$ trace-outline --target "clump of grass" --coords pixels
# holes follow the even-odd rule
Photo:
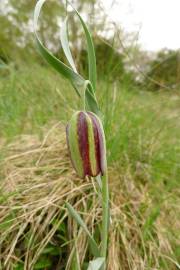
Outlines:
[[[58,122],[49,129],[44,129],[42,141],[35,135],[21,136],[7,146],[7,150],[1,165],[2,166],[3,180],[1,184],[0,233],[0,264],[2,269],[73,269],[73,262],[79,260],[82,269],[87,269],[87,263],[91,257],[88,248],[88,237],[67,212],[64,202],[68,200],[82,216],[90,232],[94,233],[96,239],[100,238],[101,202],[97,195],[97,184],[93,181],[85,182],[77,177],[69,162],[65,140],[64,125]],[[178,204],[176,206],[170,196],[159,205],[153,200],[150,187],[146,184],[137,182],[129,167],[121,168],[119,164],[113,163],[109,169],[111,203],[111,217],[109,239],[107,270],[126,269],[130,270],[161,269],[178,269],[178,263],[174,251],[175,245],[169,234],[168,227],[173,227],[174,233],[179,227],[178,221],[172,222],[177,212]],[[178,246],[178,238],[175,242]]]

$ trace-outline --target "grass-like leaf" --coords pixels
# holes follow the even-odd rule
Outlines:
[[[89,79],[93,87],[94,92],[96,89],[96,80],[97,76],[96,67],[96,59],[94,47],[92,39],[90,32],[88,28],[78,11],[70,4],[76,13],[79,18],[85,33],[87,43],[88,61],[89,75]]]
[[[39,37],[37,32],[38,26],[38,20],[40,13],[42,7],[46,0],[39,0],[36,5],[35,7],[34,16],[34,31],[38,48],[41,54],[50,65],[54,67],[57,71],[70,81],[77,92],[79,96],[80,95],[79,88],[81,86],[83,86],[85,81],[84,78],[75,72],[61,61],[54,56],[42,43]]]
[[[86,80],[84,84],[85,98],[86,106],[87,110],[91,111],[98,115],[100,117],[101,117],[101,113],[99,109],[99,108],[96,98],[94,91],[93,92],[93,87],[90,81],[88,80]]]
[[[99,257],[100,256],[100,252],[96,242],[89,231],[86,225],[78,213],[72,206],[72,205],[67,202],[66,201],[66,206],[70,214],[83,229],[85,231],[89,238],[89,242],[92,250],[92,252],[95,257]]]
[[[101,269],[101,268],[103,265],[105,261],[105,258],[103,257],[98,257],[100,258],[96,258],[95,260],[89,262],[89,265],[87,270],[97,270]]]
[[[60,38],[62,47],[65,55],[69,63],[74,71],[74,72],[78,73],[77,72],[73,58],[70,50],[69,45],[67,33],[67,18],[66,18],[61,28],[60,33]]]

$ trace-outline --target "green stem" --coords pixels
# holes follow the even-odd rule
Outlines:
[[[86,89],[88,85],[88,81],[86,80],[83,87],[82,100],[83,106],[83,110],[86,111]]]
[[[104,176],[102,178],[102,209],[103,213],[102,220],[102,235],[101,237],[102,241],[101,252],[101,256],[105,258],[105,262],[106,260],[107,252],[108,234],[109,224],[109,197],[108,180],[108,173],[106,172]],[[102,270],[106,269],[106,261],[103,267]]]
[[[86,87],[83,92],[83,110],[86,111]]]

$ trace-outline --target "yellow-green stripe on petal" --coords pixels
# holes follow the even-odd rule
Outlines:
[[[76,112],[72,117],[70,122],[68,126],[67,127],[67,138],[69,149],[71,160],[74,167],[77,172],[77,173],[82,179],[84,176],[84,174],[82,160],[80,153],[79,146],[79,142],[77,128],[77,124],[79,112]]]
[[[92,120],[88,114],[87,115],[87,119],[88,131],[88,135],[89,151],[89,159],[90,163],[91,171],[92,176],[96,176],[97,175],[98,161],[96,155],[96,148],[94,134],[94,127],[92,121]]]

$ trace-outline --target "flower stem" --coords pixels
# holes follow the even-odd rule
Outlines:
[[[106,268],[106,264],[107,248],[108,238],[109,220],[109,197],[108,180],[108,173],[106,172],[104,176],[102,178],[102,212],[103,210],[102,217],[102,235],[101,237],[102,241],[101,252],[101,256],[105,258],[105,262],[103,267],[102,270],[105,270]]]

